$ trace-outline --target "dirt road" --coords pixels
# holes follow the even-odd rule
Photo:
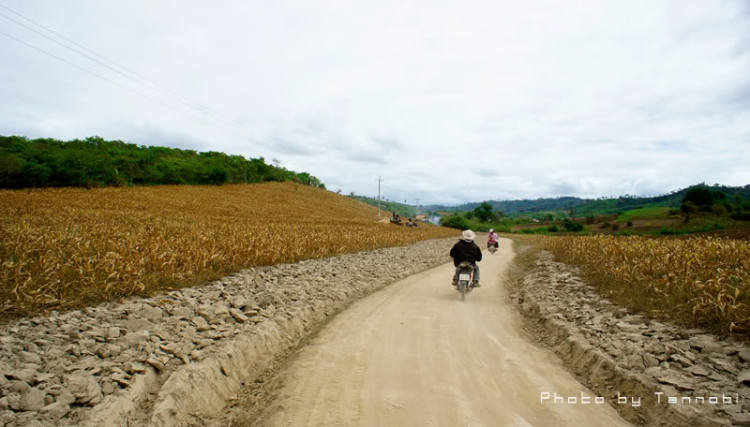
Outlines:
[[[593,394],[566,372],[555,355],[530,342],[520,327],[520,321],[505,293],[503,275],[513,256],[511,241],[503,240],[499,251],[493,256],[486,251],[481,266],[482,287],[468,295],[464,303],[449,282],[454,267],[445,265],[411,277],[358,302],[331,321],[280,375],[284,382],[272,404],[256,421],[243,420],[238,424],[267,426],[472,426],[628,426],[607,404],[594,404]],[[557,404],[540,401],[543,392],[580,397],[582,393],[592,398],[591,404]]]

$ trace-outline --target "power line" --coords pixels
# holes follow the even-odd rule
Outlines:
[[[14,14],[46,30],[64,40],[79,47],[84,50],[97,56],[129,72],[146,80],[151,80],[143,76],[140,75],[136,72],[105,57],[89,49],[66,37],[43,25],[1,4],[0,3],[0,8],[5,9]],[[175,93],[177,96],[182,96],[176,93]],[[169,90],[167,87],[163,89]]]
[[[44,25],[39,23],[4,5],[0,4],[0,7],[27,21],[88,52],[152,84],[148,84],[138,80],[93,58],[78,51],[7,16],[0,13],[0,15],[13,22],[74,52],[123,76],[173,99],[197,111],[202,114],[206,115],[218,120],[222,120],[234,126],[250,131],[253,131],[246,126],[207,106],[203,107],[197,107],[198,103],[179,93],[162,85],[155,81],[86,47]]]
[[[0,4],[0,8],[3,8],[17,16],[40,27],[62,39],[102,59],[127,71],[140,78],[150,82],[177,96],[178,96],[189,102],[193,102],[188,98],[158,83],[147,77],[142,75],[131,69],[108,58],[92,50],[57,32],[46,26],[35,21],[4,5]]]
[[[232,121],[199,108],[190,102],[186,102],[171,94],[150,84],[145,83],[109,65],[90,56],[80,52],[63,43],[16,20],[0,12],[0,16],[41,36],[91,61],[109,69],[138,84],[140,84],[173,99],[178,102],[203,114],[209,115],[215,119],[228,121],[235,126],[240,126]],[[0,5],[0,7],[10,10],[7,7]],[[81,46],[74,42],[70,42],[78,46]],[[58,33],[48,30],[59,36]],[[69,39],[62,37],[66,40]]]
[[[271,141],[259,135],[252,129],[207,106],[199,107],[197,103],[185,96],[143,75],[88,48],[44,25],[39,23],[0,3],[0,7],[21,18],[88,52],[152,84],[152,85],[142,82],[115,69],[56,40],[5,15],[0,13],[5,18],[80,55],[121,75],[189,107],[208,117],[218,120],[227,122],[235,127],[243,129],[250,133],[249,137],[254,141],[273,145]],[[84,71],[131,91],[178,112],[182,112],[172,106],[98,75],[90,71],[55,56],[49,53],[11,36],[3,34],[44,53],[57,58]],[[206,120],[198,119],[218,129],[223,128]],[[154,85],[164,89],[159,91]]]
[[[149,100],[179,113],[186,114],[182,111],[177,109],[172,106],[141,92],[100,75],[94,72],[69,61],[35,46],[25,41],[4,32],[0,31],[1,34],[13,40],[52,57],[91,75],[123,89],[139,95]],[[220,127],[215,124],[194,116],[190,116],[191,118],[200,120],[207,124],[208,124],[221,130],[227,130]]]
[[[378,184],[378,217],[380,220],[381,216],[381,183],[384,181],[379,175],[377,180]]]

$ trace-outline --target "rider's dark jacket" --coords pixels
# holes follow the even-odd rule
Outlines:
[[[454,266],[458,266],[462,261],[467,261],[476,266],[476,262],[482,260],[482,253],[480,248],[473,242],[468,242],[461,240],[452,247],[449,255],[453,258]]]

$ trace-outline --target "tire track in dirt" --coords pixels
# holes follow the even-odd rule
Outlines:
[[[346,426],[527,426],[534,425],[625,426],[629,425],[608,405],[571,405],[540,402],[541,392],[554,392],[566,396],[595,395],[572,377],[554,354],[533,344],[522,330],[520,318],[506,295],[503,277],[514,254],[509,240],[502,240],[500,251],[494,255],[486,254],[482,263],[482,287],[469,294],[463,304],[450,284],[452,265],[448,264],[405,279],[354,304],[326,325],[279,375],[282,384],[270,404],[256,420],[235,420],[235,425],[260,427],[341,425]]]

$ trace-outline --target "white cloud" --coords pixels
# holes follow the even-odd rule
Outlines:
[[[179,113],[91,76],[0,35],[4,64],[0,71],[0,134],[77,138],[95,134],[145,144],[184,144],[188,148],[281,159],[285,166],[314,173],[333,188],[375,195],[377,175],[385,176],[384,195],[397,200],[420,200],[426,203],[561,195],[600,196],[665,192],[702,181],[739,185],[749,183],[750,105],[750,10],[744,1],[658,2],[545,1],[532,4],[512,1],[436,1],[428,5],[391,0],[376,2],[267,2],[131,1],[126,3],[73,0],[68,2],[7,0],[5,5],[172,89],[221,119],[205,116],[170,97],[126,79],[0,17],[1,30],[183,111]]]

